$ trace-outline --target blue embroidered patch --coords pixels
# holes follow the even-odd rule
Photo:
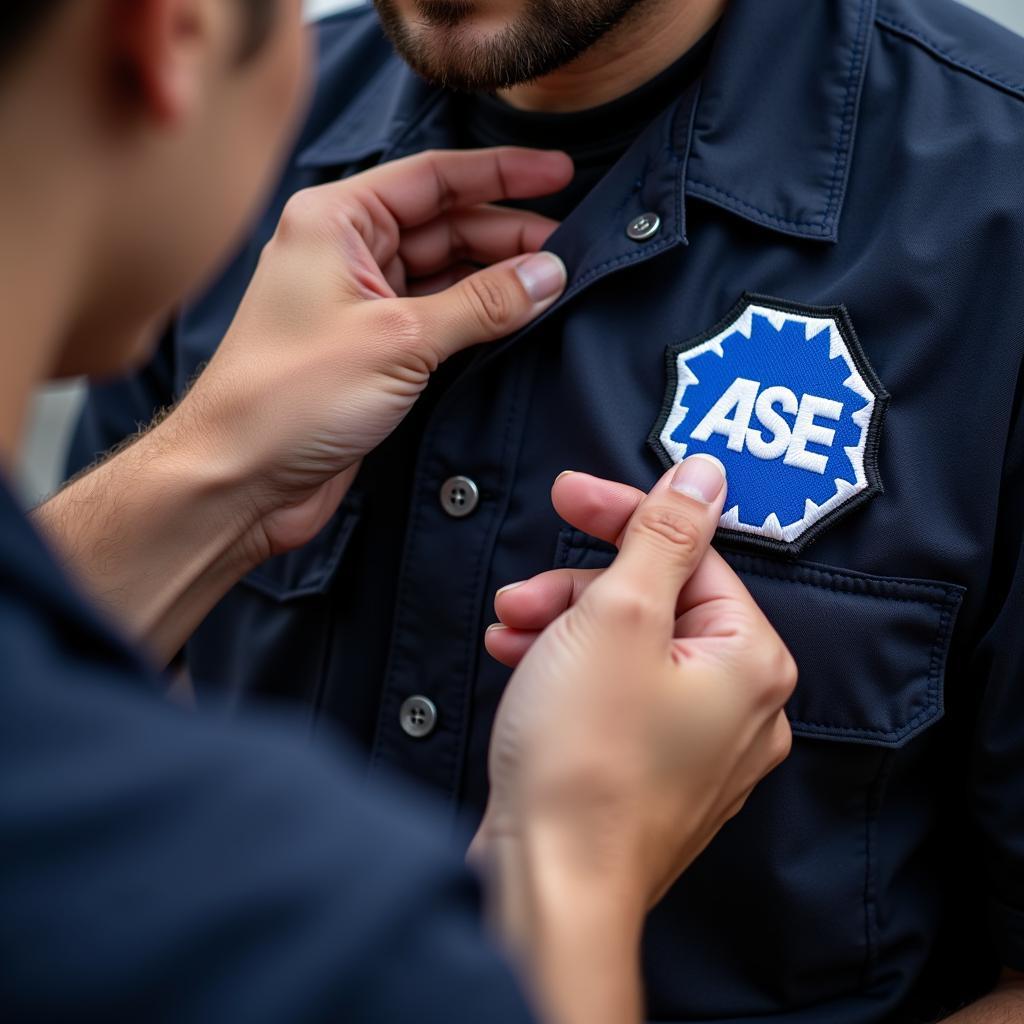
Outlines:
[[[668,387],[663,411],[649,441],[667,467],[690,455],[701,452],[721,459],[728,473],[728,492],[721,524],[721,532],[773,549],[797,552],[837,517],[882,491],[877,468],[878,440],[888,396],[863,353],[845,308],[808,306],[745,294],[736,308],[710,332],[668,350]]]

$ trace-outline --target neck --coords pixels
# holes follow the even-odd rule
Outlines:
[[[680,58],[712,28],[724,10],[727,0],[648,0],[640,4],[618,25],[575,61],[541,79],[514,87],[501,93],[505,101],[518,109],[553,112],[570,112],[596,107],[625,95],[647,82]]]
[[[23,88],[9,88],[0,94],[0,139],[13,140],[5,144],[0,185],[0,355],[0,467],[9,471],[16,462],[34,391],[58,366],[79,295],[79,287],[88,258],[87,196],[89,175],[84,162],[69,159],[78,126],[62,114],[48,69],[26,73]]]
[[[0,353],[3,369],[0,375],[0,467],[9,472],[17,460],[34,390],[52,371],[58,356],[61,322],[68,308],[67,291],[62,288],[53,264],[54,249],[48,262],[34,248],[44,245],[39,235],[12,229],[23,212],[0,199],[0,221],[4,224],[3,237],[0,243],[0,314],[2,318]]]

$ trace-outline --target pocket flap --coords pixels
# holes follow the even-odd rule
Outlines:
[[[963,588],[943,583],[874,576],[807,563],[784,563],[729,553],[727,557],[797,659],[801,680],[787,709],[794,734],[898,748],[942,716],[945,667],[955,619],[963,597]]]
[[[242,578],[243,584],[278,602],[283,602],[324,593],[332,580],[359,518],[357,508],[343,505],[320,533],[310,542],[298,549],[270,559]]]
[[[722,554],[733,567],[796,658],[800,680],[787,709],[794,735],[886,747],[900,747],[942,717],[944,703],[944,674],[955,621],[965,590],[953,584],[870,575],[801,561],[783,561],[726,551]],[[608,565],[615,553],[612,547],[572,529],[562,530],[555,562],[558,567],[597,568]]]

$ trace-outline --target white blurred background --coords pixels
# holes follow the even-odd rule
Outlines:
[[[32,427],[29,433],[17,481],[26,501],[33,504],[53,491],[60,481],[67,442],[79,409],[82,391],[80,384],[64,384],[46,389],[37,399]],[[964,3],[1024,35],[1024,0],[960,0]],[[364,0],[306,0],[307,16],[312,19],[322,17],[335,11],[361,4]]]

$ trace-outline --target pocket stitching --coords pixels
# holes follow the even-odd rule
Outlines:
[[[924,604],[940,612],[964,591],[956,585],[943,585],[885,577],[876,577],[872,579],[814,567],[796,565],[798,571],[811,574],[818,578],[839,583],[841,591],[875,599]],[[820,585],[812,580],[796,578],[743,565],[740,571],[746,574],[779,582],[814,587]],[[942,600],[930,601],[918,597],[873,593],[869,588],[872,584],[913,589],[936,594]]]

